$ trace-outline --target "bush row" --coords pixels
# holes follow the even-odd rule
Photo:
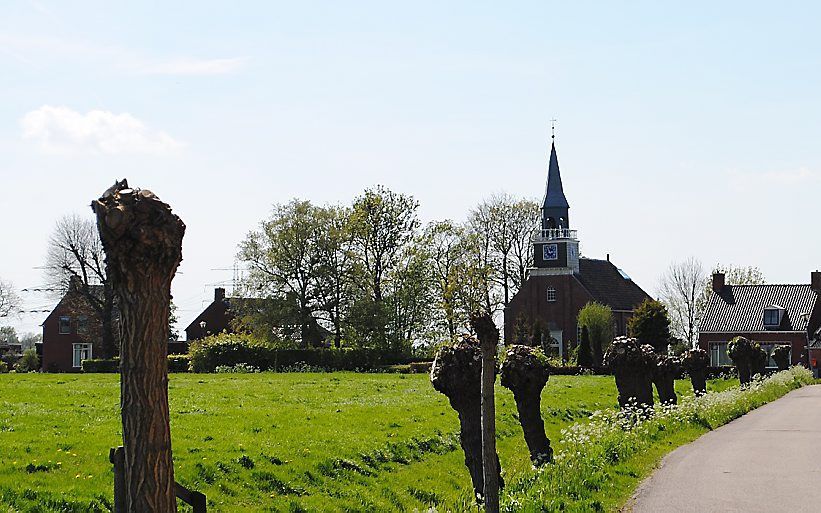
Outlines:
[[[243,335],[225,334],[206,338],[190,344],[190,369],[194,372],[214,372],[217,367],[233,367],[239,364],[250,365],[262,371],[279,371],[300,366],[323,369],[328,371],[345,370],[372,370],[383,366],[408,364],[417,360],[404,354],[376,349],[347,348],[339,349],[278,349]]]
[[[116,357],[111,359],[96,359],[82,360],[81,366],[83,373],[115,373],[119,372],[119,358]],[[168,355],[168,368],[169,372],[185,372],[189,371],[190,359],[189,355]]]

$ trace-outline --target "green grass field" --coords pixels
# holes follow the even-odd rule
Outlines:
[[[332,373],[328,374],[172,374],[169,387],[176,480],[207,495],[210,511],[423,511],[434,505],[440,511],[472,510],[470,481],[457,440],[458,420],[445,397],[433,390],[426,375]],[[107,511],[110,506],[113,479],[108,458],[109,448],[120,444],[118,375],[0,374],[0,511]],[[553,376],[544,390],[542,408],[548,435],[555,444],[562,428],[585,419],[593,410],[617,407],[613,377],[583,376]],[[515,412],[515,405],[510,391],[497,387],[498,450],[506,479],[512,481],[531,466]],[[626,475],[617,474],[607,491],[609,504],[618,505],[669,447],[660,447],[658,454],[644,455]],[[695,432],[663,442],[671,447],[699,435]],[[689,382],[678,382],[679,393],[689,393]],[[711,389],[728,387],[732,382],[712,382]]]

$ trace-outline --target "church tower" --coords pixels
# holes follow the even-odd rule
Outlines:
[[[549,161],[547,185],[541,212],[541,229],[536,232],[533,238],[534,254],[534,268],[530,270],[530,275],[541,275],[574,274],[579,272],[579,243],[577,237],[577,231],[570,229],[569,214],[569,204],[564,194],[555,145],[554,141],[551,146],[551,151]]]

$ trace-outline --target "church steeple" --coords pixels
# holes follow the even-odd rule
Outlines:
[[[542,208],[542,229],[569,228],[569,205],[564,193],[555,146],[555,141],[551,145],[551,151],[549,160],[547,185]]]

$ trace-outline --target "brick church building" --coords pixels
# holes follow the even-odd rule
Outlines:
[[[602,260],[580,256],[577,230],[571,228],[569,217],[569,204],[564,194],[554,142],[551,148],[546,192],[541,210],[541,222],[533,237],[534,265],[528,272],[528,277],[504,310],[504,334],[506,343],[516,343],[517,326],[525,325],[532,329],[538,325],[544,337],[551,336],[558,354],[564,357],[570,349],[577,345],[580,332],[577,321],[579,311],[589,302],[598,302],[612,308],[614,319],[614,336],[626,334],[627,322],[636,307],[651,297],[608,259]]]

